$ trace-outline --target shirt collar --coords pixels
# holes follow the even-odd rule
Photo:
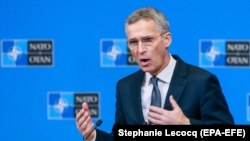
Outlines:
[[[176,64],[176,60],[170,55],[170,61],[168,65],[157,75],[157,78],[159,78],[161,82],[165,83],[169,83],[169,85],[173,74],[173,72]],[[152,76],[150,73],[146,72],[145,77],[145,84],[148,85],[150,84],[150,80]]]

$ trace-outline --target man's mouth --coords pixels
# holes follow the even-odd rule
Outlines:
[[[147,66],[149,63],[150,59],[140,59],[140,64],[143,66]]]

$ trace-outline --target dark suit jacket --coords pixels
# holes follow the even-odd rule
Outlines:
[[[173,54],[173,56],[177,61],[176,65],[166,98],[164,106],[164,109],[171,110],[172,108],[169,101],[169,96],[172,95],[177,102],[180,107],[185,115],[190,119],[191,124],[234,124],[234,120],[231,114],[224,96],[221,89],[219,82],[216,76],[203,69],[194,66],[186,63],[177,56]],[[118,81],[117,85],[116,96],[116,103],[115,124],[130,125],[134,125],[143,124],[144,120],[141,103],[141,87],[145,73],[141,70],[140,70]],[[98,134],[97,137],[98,140]]]

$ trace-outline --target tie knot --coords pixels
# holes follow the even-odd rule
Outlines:
[[[153,78],[152,76],[150,80],[151,82],[154,86],[157,86],[157,83],[159,79],[155,76],[153,76]]]

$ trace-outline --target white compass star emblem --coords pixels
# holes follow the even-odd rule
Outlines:
[[[69,104],[64,100],[61,98],[60,97],[58,104],[54,105],[54,107],[59,113],[63,113],[65,107],[68,107]]]
[[[215,60],[216,56],[217,56],[221,53],[213,46],[212,46],[209,52],[206,53],[206,57],[207,55],[213,62]]]
[[[21,48],[20,50],[17,46],[14,46],[12,50],[9,52],[8,51],[8,55],[12,60],[16,61],[19,55],[22,54]]]
[[[111,57],[113,61],[116,60],[117,56],[122,53],[120,52],[122,51],[120,51],[114,46],[113,45],[111,51],[106,54]]]

